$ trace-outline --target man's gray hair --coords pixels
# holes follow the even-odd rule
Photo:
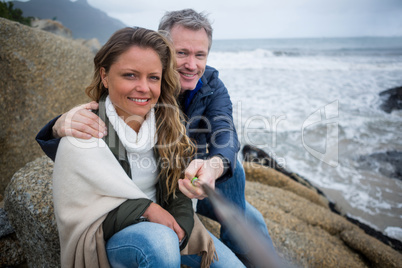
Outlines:
[[[160,31],[164,31],[170,33],[171,29],[176,25],[181,25],[188,29],[196,31],[202,29],[206,31],[209,41],[208,51],[210,50],[212,43],[212,34],[213,30],[210,22],[207,17],[206,13],[199,13],[191,9],[182,9],[184,10],[166,12],[164,16],[161,18],[158,29]]]

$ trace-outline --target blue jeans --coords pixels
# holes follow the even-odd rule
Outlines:
[[[227,180],[221,183],[216,185],[216,189],[218,189],[228,201],[232,203],[245,213],[244,215],[246,220],[254,224],[257,232],[264,236],[273,249],[274,249],[265,221],[261,213],[245,200],[245,173],[242,164],[238,161],[237,161],[235,170],[233,176]],[[247,255],[248,250],[237,243],[224,225],[221,225],[220,240],[226,245],[237,255]],[[198,200],[197,207],[197,213],[219,222],[219,220],[216,216],[213,208],[208,198],[202,200]]]
[[[163,225],[150,222],[140,222],[140,223],[129,226],[115,234],[109,239],[106,245],[107,257],[112,268],[127,267],[164,267],[168,268],[173,267],[180,268],[180,265],[183,264],[192,267],[199,267],[201,263],[201,256],[195,255],[180,256],[179,241],[177,235],[173,230]],[[233,252],[214,236],[210,234],[214,241],[219,260],[212,263],[211,268],[236,267],[244,267],[242,263],[237,259]]]

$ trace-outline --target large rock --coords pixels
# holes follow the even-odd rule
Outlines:
[[[287,183],[278,183],[274,185],[272,181],[276,178],[286,179],[279,172],[263,166],[258,167],[256,164],[244,163],[248,181],[246,185],[246,198],[251,204],[258,208],[265,218],[266,222],[274,243],[284,258],[292,261],[303,267],[399,267],[402,262],[402,254],[381,242],[375,238],[368,235],[361,229],[350,222],[344,217],[331,211],[332,210],[321,203],[320,199],[311,194],[296,190]],[[259,182],[254,184],[250,181],[255,180]],[[293,180],[287,178],[289,182]]]
[[[41,151],[35,140],[35,136],[45,123],[57,115],[62,113],[79,104],[89,101],[84,92],[85,87],[90,83],[93,67],[93,54],[89,48],[76,41],[67,39],[47,32],[4,19],[0,18],[0,128],[0,194],[3,192],[12,175],[21,167],[41,155]]]
[[[276,186],[279,184],[286,184],[286,187],[292,191],[297,191],[299,195],[310,196],[310,200],[312,198],[322,205],[330,208],[340,214],[342,214],[340,210],[336,205],[336,204],[328,200],[323,192],[318,188],[313,185],[306,179],[295,172],[290,171],[276,162],[276,160],[263,150],[247,144],[242,149],[243,159],[251,165],[255,163],[263,166],[270,167],[272,171],[279,171],[272,174],[270,174],[275,176],[259,176],[257,168],[256,172],[258,173],[248,174],[250,180],[262,182],[272,186]],[[288,180],[290,178],[293,182]]]
[[[57,227],[54,213],[52,195],[52,179],[53,163],[46,155],[28,164],[15,173],[6,189],[5,194],[4,206],[10,221],[20,242],[29,267],[59,267],[60,249]]]
[[[394,110],[401,110],[402,108],[402,86],[400,87],[393,88],[380,92],[380,94],[379,95],[383,102],[381,103],[380,108],[384,111],[388,113],[390,113]]]
[[[76,39],[77,42],[79,42],[87,47],[95,54],[99,51],[102,46],[101,45],[98,39],[94,38],[93,38],[89,40],[83,39]]]
[[[22,249],[17,238],[14,230],[10,223],[6,213],[3,207],[4,207],[3,197],[4,196],[0,195],[0,267],[14,267],[24,262],[24,257]]]
[[[31,21],[31,25],[32,27],[40,29],[66,38],[72,39],[72,34],[71,30],[62,25],[60,22],[54,20],[46,19],[36,19]]]
[[[313,191],[302,185],[306,190],[299,190],[292,179],[268,167],[245,162],[244,165],[247,176],[246,189],[246,199],[260,211],[264,217],[277,251],[284,260],[299,267],[399,267],[402,262],[402,254],[365,233],[358,227],[347,220],[342,216],[332,212],[325,201],[315,195]],[[46,156],[29,163],[15,174],[5,192],[5,208],[26,256],[29,267],[59,267],[59,243],[52,202],[52,192],[51,176],[53,164]],[[201,217],[208,229],[219,237],[219,224],[211,220]],[[278,184],[272,181],[278,179]]]
[[[318,193],[313,189],[299,183],[291,179],[287,176],[282,173],[275,170],[271,168],[266,168],[259,164],[251,162],[244,162],[244,167],[246,175],[247,180],[259,182],[273,187],[281,188],[285,190],[293,193],[306,199],[315,204],[329,209],[329,201],[323,196]]]
[[[20,265],[23,265],[25,262],[25,256],[21,246],[17,237],[15,233],[0,238],[0,267],[24,267]]]
[[[363,155],[359,157],[359,164],[364,168],[371,170],[377,168],[376,165],[379,161],[380,163],[378,170],[380,173],[389,178],[393,178],[398,179],[402,181],[402,151],[387,151],[385,152],[379,152],[368,155]]]

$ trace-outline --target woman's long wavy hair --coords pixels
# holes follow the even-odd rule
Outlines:
[[[105,68],[106,74],[110,69],[111,65],[117,61],[119,56],[133,46],[137,46],[141,48],[151,48],[157,53],[162,63],[162,70],[161,93],[155,108],[156,128],[158,140],[156,146],[160,162],[159,179],[165,176],[168,195],[172,194],[175,195],[179,179],[183,177],[185,168],[195,153],[195,146],[186,135],[185,127],[182,123],[183,118],[181,114],[176,100],[180,91],[180,83],[178,74],[176,70],[176,62],[174,49],[171,43],[163,36],[159,33],[151,30],[137,27],[129,27],[119,30],[113,34],[104,46],[99,50],[94,59],[94,75],[91,83],[86,89],[86,94],[92,99],[98,102],[103,94],[107,91],[102,82],[100,74],[101,68]]]

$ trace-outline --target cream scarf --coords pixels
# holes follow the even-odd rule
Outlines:
[[[128,126],[125,122],[117,113],[108,95],[105,101],[106,114],[110,122],[118,136],[127,153],[127,158],[131,168],[131,177],[134,182],[148,197],[151,201],[156,202],[156,188],[155,186],[158,180],[158,164],[155,157],[154,148],[157,141],[155,115],[154,109],[151,109],[148,113],[144,122],[143,121],[138,133]]]
[[[53,188],[54,208],[60,240],[61,252],[61,267],[109,267],[104,244],[102,224],[108,212],[117,207],[128,199],[148,198],[133,182],[127,175],[103,140],[99,139],[82,140],[70,137],[66,137],[61,139],[57,152],[53,175]]]

